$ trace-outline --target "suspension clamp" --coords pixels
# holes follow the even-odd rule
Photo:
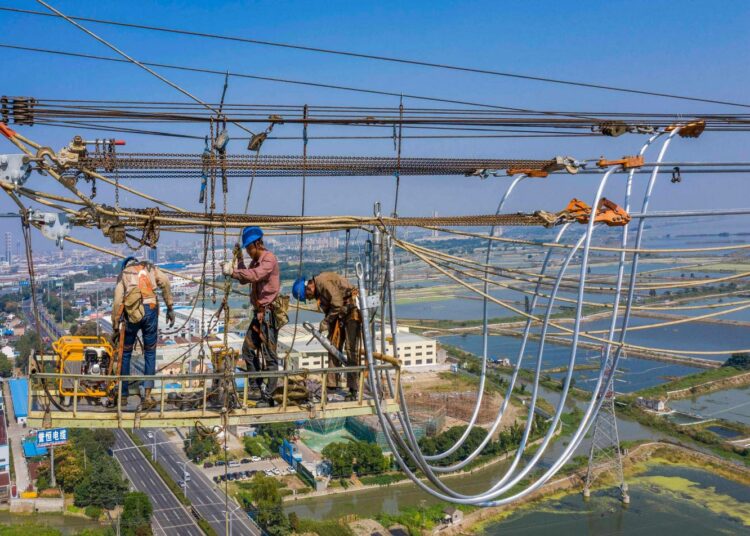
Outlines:
[[[670,132],[679,127],[679,136],[683,138],[698,138],[705,129],[706,124],[705,120],[698,120],[683,125],[675,124],[669,126],[665,128],[665,132]]]
[[[31,209],[28,214],[28,221],[37,225],[45,237],[54,241],[59,248],[63,250],[64,238],[70,235],[70,224],[67,213],[59,213],[43,212]]]
[[[625,156],[620,159],[612,160],[607,160],[602,156],[597,162],[597,167],[604,168],[612,166],[620,166],[624,169],[638,168],[644,166],[644,159],[642,155],[636,155],[634,156]]]
[[[27,155],[21,154],[2,154],[0,157],[0,180],[12,183],[17,186],[23,185],[30,175],[32,169]]]
[[[546,178],[549,174],[549,172],[542,169],[535,169],[515,168],[511,168],[507,170],[507,175],[511,176],[519,174],[524,174],[528,177],[533,178]]]
[[[615,203],[605,198],[601,198],[594,217],[594,221],[598,223],[603,223],[609,226],[624,226],[630,222],[631,216],[621,207]],[[584,224],[588,223],[591,216],[592,210],[588,204],[574,197],[569,203],[567,207],[556,215],[557,219],[555,223],[561,223],[567,221],[574,221]]]

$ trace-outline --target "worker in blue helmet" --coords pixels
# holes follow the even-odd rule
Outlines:
[[[360,366],[359,344],[362,327],[361,315],[356,303],[356,289],[347,279],[337,273],[328,271],[321,273],[305,282],[304,278],[298,278],[293,285],[293,296],[299,301],[316,300],[319,309],[325,314],[319,328],[322,333],[326,333],[332,344],[340,350],[345,349],[348,366]],[[359,381],[357,373],[346,373],[346,382],[349,392],[347,397],[352,400],[357,399]],[[327,391],[338,390],[339,374],[329,373],[327,377]],[[330,353],[327,367],[332,368],[340,365],[339,361]]]
[[[281,327],[279,319],[285,315],[288,307],[288,297],[285,301],[280,294],[280,270],[278,261],[274,254],[265,247],[262,228],[250,225],[242,230],[241,241],[242,250],[238,246],[234,261],[226,261],[221,264],[223,274],[251,287],[250,294],[253,307],[253,317],[246,333],[242,348],[242,356],[246,363],[247,371],[278,370],[277,344],[278,332]],[[261,400],[270,406],[275,405],[272,395],[277,385],[277,377],[263,379],[259,377],[256,382]],[[250,260],[249,265],[245,265],[242,249],[246,252]]]

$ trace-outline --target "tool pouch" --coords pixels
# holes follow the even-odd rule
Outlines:
[[[277,329],[280,329],[289,322],[288,312],[290,304],[290,296],[279,294],[274,300],[271,305]]]
[[[126,317],[129,322],[133,324],[139,323],[144,317],[145,313],[141,291],[139,287],[133,287],[125,294],[123,302]]]

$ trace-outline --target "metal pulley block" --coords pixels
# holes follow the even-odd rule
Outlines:
[[[0,180],[10,182],[18,186],[24,185],[31,172],[31,166],[26,155],[22,154],[2,154],[0,157]]]
[[[70,235],[70,224],[67,213],[58,213],[44,212],[33,210],[29,210],[29,221],[33,223],[38,224],[43,235],[47,238],[55,241],[56,245],[62,249],[64,242],[64,238]]]
[[[213,143],[213,148],[220,152],[224,152],[228,143],[230,139],[228,132],[225,128],[216,138]]]
[[[592,126],[592,132],[598,132],[605,136],[614,137],[618,137],[628,132],[629,132],[628,125],[619,121],[614,122],[607,122]]]

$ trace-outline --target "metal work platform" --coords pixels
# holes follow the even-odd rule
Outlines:
[[[118,375],[64,374],[56,372],[32,372],[29,377],[29,402],[28,425],[32,427],[111,428],[188,427],[199,423],[206,427],[335,418],[376,414],[371,393],[365,391],[367,366],[337,367],[335,373],[357,373],[359,380],[359,397],[355,400],[344,400],[340,394],[327,392],[325,377],[332,369],[221,373],[194,373],[147,376],[141,375]],[[119,392],[123,381],[136,385],[146,380],[155,381],[151,396],[157,402],[154,408],[138,411],[139,397],[131,396],[129,400],[112,399],[112,405],[106,405],[108,398],[86,396],[93,384],[110,392]],[[258,399],[254,397],[249,385],[259,378],[278,377],[278,387],[275,394],[276,403],[275,407],[257,407]],[[400,379],[400,370],[390,365],[379,365],[374,368],[378,374],[392,372],[397,383]],[[386,411],[397,411],[398,399],[381,397]],[[305,385],[307,396],[300,396],[300,383]],[[234,390],[225,388],[234,384]]]

